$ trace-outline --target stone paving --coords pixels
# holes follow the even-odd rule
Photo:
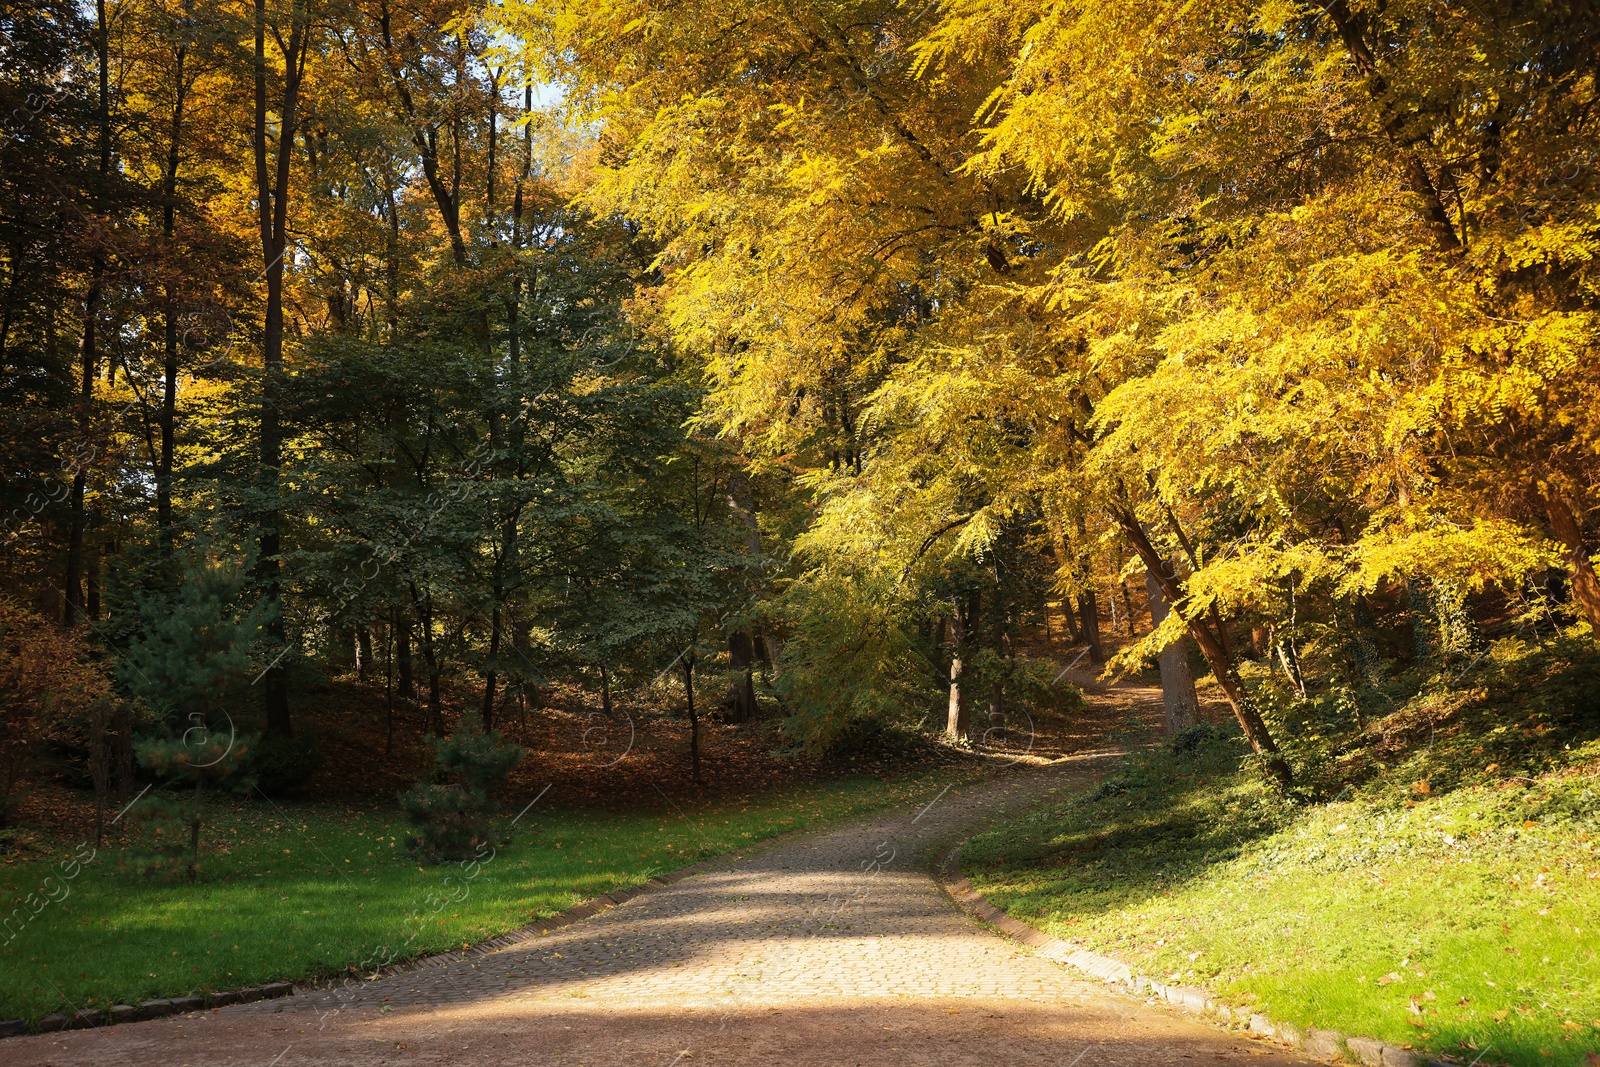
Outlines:
[[[991,935],[955,910],[925,870],[928,848],[975,822],[985,823],[1084,781],[1090,761],[1081,760],[1017,772],[1002,782],[944,795],[925,810],[892,811],[845,827],[729,858],[704,872],[524,943],[450,964],[291,999],[223,1009],[227,1012],[317,1012],[456,1003],[492,997],[533,1000],[580,996],[642,1004],[705,1006],[780,1001],[809,996],[953,996],[1058,997],[1079,988],[1063,971]]]
[[[169,1020],[7,1041],[10,1063],[255,1063],[340,1062],[608,1063],[815,1062],[1059,1063],[1162,1062],[1265,1053],[1261,1046],[1112,994],[982,927],[957,910],[925,871],[957,839],[1041,800],[1092,781],[1099,761],[1090,753],[944,794],[923,810],[888,811],[846,825],[724,858],[699,873],[547,934],[532,929],[517,943],[366,982]],[[1305,1062],[1277,1051],[1272,1062]]]

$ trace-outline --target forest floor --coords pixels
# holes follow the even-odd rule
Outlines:
[[[1024,760],[998,776],[937,791],[821,831],[735,852],[691,877],[557,930],[530,928],[511,946],[431,967],[274,1001],[110,1028],[11,1039],[4,1046],[10,1064],[165,1064],[427,1063],[634,1065],[782,1063],[795,1064],[1169,1064],[1185,1060],[1289,1064],[1306,1060],[1105,991],[993,934],[955,909],[927,871],[932,861],[973,831],[1093,785],[1125,750],[1102,738],[1040,766]],[[1107,725],[1124,721],[1146,736],[1153,711],[1148,687],[1121,687],[1092,699]]]

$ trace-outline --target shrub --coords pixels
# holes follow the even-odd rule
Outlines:
[[[1059,680],[1060,670],[1051,660],[1020,655],[1007,663],[1008,675],[1006,682],[1008,697],[1032,713],[1046,712],[1066,716],[1082,713],[1086,706],[1081,690],[1073,684]]]
[[[497,732],[483,732],[480,719],[472,713],[461,718],[454,735],[431,743],[435,758],[434,782],[421,783],[400,796],[401,809],[418,832],[406,844],[420,858],[431,861],[458,861],[468,859],[501,842],[493,821],[499,810],[491,794],[523,757],[522,747],[503,740]]]
[[[101,667],[93,661],[79,631],[62,631],[47,620],[11,600],[0,597],[0,826],[4,826],[21,797],[21,779],[30,759],[48,741],[82,742],[78,733],[88,710],[112,699],[109,681]]]
[[[910,758],[927,743],[922,735],[916,731],[878,717],[864,716],[848,720],[843,727],[830,735],[825,754],[834,758],[857,757],[873,761],[888,762]]]
[[[277,796],[291,791],[304,784],[323,765],[324,759],[317,738],[313,736],[292,737],[268,736],[259,741],[253,748],[248,769],[255,786],[268,796]]]
[[[1187,728],[1170,737],[1166,742],[1168,750],[1175,755],[1190,755],[1211,747],[1224,745],[1236,747],[1243,733],[1235,726],[1201,722]]]
[[[837,751],[843,736],[865,718],[910,726],[937,702],[940,693],[926,659],[912,642],[913,603],[888,579],[873,575],[816,573],[792,584],[783,596],[788,636],[778,667],[777,693],[790,714],[784,724],[785,735],[812,752]]]

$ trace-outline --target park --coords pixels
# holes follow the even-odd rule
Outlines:
[[[1584,3],[1304,0],[1072,2],[769,0],[38,0],[0,3],[0,1057],[8,1064],[1022,1065],[1359,1064],[1369,1067],[1600,1067],[1600,106],[1600,14]]]

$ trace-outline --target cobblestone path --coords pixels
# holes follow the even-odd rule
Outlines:
[[[1087,754],[946,793],[922,810],[887,811],[835,828],[723,858],[698,874],[546,934],[534,929],[516,944],[372,981],[179,1018],[6,1041],[7,1064],[178,1064],[431,1063],[608,1065],[801,1064],[1051,1064],[1060,1067],[1249,1059],[1269,1064],[1307,1061],[1109,992],[990,932],[955,909],[927,872],[931,860],[967,834],[1053,794],[1092,782],[1097,760]]]

